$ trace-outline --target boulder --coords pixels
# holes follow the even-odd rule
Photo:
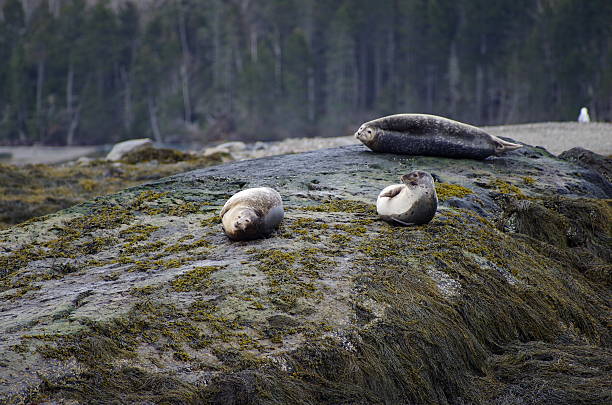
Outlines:
[[[231,153],[244,151],[246,149],[246,145],[244,142],[238,141],[231,141],[233,142],[228,142],[220,144],[216,146],[219,149],[226,150]]]
[[[557,158],[543,149],[528,147],[483,161],[377,154],[359,145],[231,163],[184,173],[110,195],[0,232],[0,403],[26,403],[401,404],[543,404],[606,403],[609,399],[610,333],[606,317],[610,309],[612,214],[610,183],[590,169]],[[285,220],[273,237],[249,242],[232,242],[222,233],[218,212],[226,200],[239,189],[266,185],[277,189],[284,198]],[[377,218],[374,203],[380,190],[414,168],[433,173],[440,200],[438,213],[430,224],[412,227],[394,227]]]
[[[153,143],[151,139],[147,138],[140,139],[133,139],[117,143],[113,147],[109,153],[107,154],[106,159],[110,161],[118,161],[123,159],[127,154],[148,149],[153,148]]]
[[[603,176],[608,182],[612,181],[612,157],[606,157],[583,148],[579,147],[576,147],[569,150],[562,152],[559,156],[560,159],[571,161],[576,163],[581,166],[589,168]]]

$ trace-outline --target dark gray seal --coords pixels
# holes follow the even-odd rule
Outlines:
[[[398,114],[380,118],[363,124],[354,135],[358,139],[374,152],[459,158],[483,159],[492,155],[498,155],[521,147],[521,145],[505,141],[488,133],[476,127],[438,116],[423,114]]]
[[[403,184],[397,184],[389,186],[382,190],[377,199],[377,211],[381,218],[385,221],[402,225],[414,225],[425,224],[431,221],[435,215],[437,208],[438,201],[433,178],[429,173],[417,170],[402,176],[400,179]]]
[[[282,201],[280,194],[274,189],[266,187],[259,188],[250,188],[239,192],[233,195],[225,204],[220,214],[222,221],[224,231],[229,238],[236,241],[243,240],[251,240],[268,236],[271,233],[278,227],[284,217],[284,213]]]

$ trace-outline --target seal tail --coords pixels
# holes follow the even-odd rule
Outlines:
[[[496,149],[496,153],[497,155],[514,150],[515,150],[522,147],[523,145],[503,140],[499,138],[496,139],[497,144]]]

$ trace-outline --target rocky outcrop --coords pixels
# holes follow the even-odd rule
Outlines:
[[[612,181],[612,157],[606,157],[580,147],[575,147],[560,154],[558,158],[565,160],[574,162],[581,166],[589,168],[600,174],[608,181]]]
[[[531,147],[483,161],[373,154],[360,145],[232,163],[177,175],[98,199],[0,232],[0,398],[9,403],[71,402],[83,403],[360,404],[380,403],[399,404],[542,404],[605,403],[610,399],[609,365],[612,360],[606,314],[609,310],[612,224],[612,185],[598,173]],[[226,199],[241,188],[271,186],[283,195],[286,215],[280,230],[270,238],[248,242],[230,242],[221,231],[218,213]],[[433,173],[441,203],[436,217],[429,225],[396,228],[377,219],[373,203],[379,190],[415,168]]]
[[[110,161],[119,161],[123,159],[127,154],[149,149],[153,149],[153,143],[151,139],[147,138],[143,138],[139,139],[134,139],[128,140],[115,144],[109,153],[107,154],[106,159]]]

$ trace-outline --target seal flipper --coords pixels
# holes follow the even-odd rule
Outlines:
[[[379,194],[378,198],[385,197],[392,198],[396,196],[404,189],[404,185],[397,185],[394,187],[390,187],[389,190],[381,192],[381,194]]]
[[[495,148],[495,154],[498,155],[502,154],[509,151],[515,150],[522,147],[523,145],[506,141],[503,140],[497,137],[494,137],[495,143],[496,143]]]
[[[397,223],[404,226],[412,226],[416,224],[414,223],[410,223],[402,221],[396,218],[391,217],[392,220]]]

